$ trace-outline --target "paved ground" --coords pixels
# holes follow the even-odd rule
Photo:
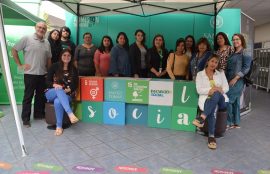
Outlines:
[[[106,174],[111,174],[120,173],[113,170],[116,166],[130,165],[148,169],[148,174],[158,174],[161,168],[166,167],[192,170],[195,174],[210,174],[213,168],[231,170],[241,172],[247,174],[256,174],[259,169],[270,170],[270,101],[270,94],[260,90],[252,90],[252,112],[243,118],[241,124],[241,129],[228,130],[225,137],[217,139],[218,149],[214,151],[207,149],[206,137],[193,133],[151,128],[130,126],[118,126],[98,125],[82,123],[77,124],[66,130],[60,138],[53,135],[54,131],[46,129],[46,124],[44,120],[32,121],[32,128],[23,128],[23,133],[28,154],[28,156],[23,159],[19,144],[14,118],[9,106],[0,106],[1,109],[5,111],[6,116],[0,119],[0,162],[5,162],[11,164],[12,168],[8,170],[0,169],[1,174],[9,173],[14,174],[19,171],[35,171],[34,166],[39,163],[64,167],[64,171],[50,171],[50,173],[88,173],[86,172],[76,172],[71,168],[77,165],[87,165],[104,168]],[[19,113],[21,113],[21,106],[19,106]]]

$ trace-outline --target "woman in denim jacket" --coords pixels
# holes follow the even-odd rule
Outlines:
[[[240,97],[242,93],[244,85],[243,77],[249,72],[252,60],[251,56],[247,55],[244,51],[246,47],[246,43],[244,38],[243,35],[239,34],[234,34],[232,38],[233,45],[235,50],[228,60],[226,74],[227,79],[229,83],[229,90],[227,94],[229,98],[228,110],[228,114],[227,127],[230,128],[240,128],[239,123],[240,125]]]

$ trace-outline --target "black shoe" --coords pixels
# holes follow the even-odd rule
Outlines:
[[[195,119],[194,119],[192,123],[194,124],[192,125],[198,126],[196,127],[202,128],[204,124],[205,120],[201,117],[200,116],[198,117]]]
[[[23,122],[23,126],[26,128],[30,128],[31,126],[30,122]]]

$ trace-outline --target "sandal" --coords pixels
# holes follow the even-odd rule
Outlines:
[[[208,137],[208,148],[214,150],[218,147],[217,146],[216,141],[214,137]]]
[[[193,120],[192,124],[199,128],[202,128],[204,126],[204,122],[205,120],[201,117],[200,116],[198,117],[197,118]]]
[[[80,120],[74,115],[69,117],[71,123],[74,124],[78,122]]]
[[[63,129],[61,128],[56,128],[55,133],[56,136],[59,136],[63,134]]]
[[[235,128],[239,129],[242,128],[238,125],[236,124],[232,126]]]

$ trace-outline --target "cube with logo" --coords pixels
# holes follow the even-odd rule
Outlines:
[[[126,94],[126,79],[124,78],[105,78],[104,82],[105,86],[104,97],[105,95],[105,101],[114,101],[125,102]]]
[[[177,130],[188,131],[195,132],[196,128],[192,123],[192,122],[195,118],[197,113],[197,107],[187,107],[173,106],[172,109],[172,116],[171,125],[171,129]]]
[[[88,123],[97,123],[102,124],[103,122],[103,102],[95,102],[83,101],[82,104],[82,121]]]
[[[82,103],[77,101],[73,101],[72,104],[72,109],[74,113],[80,121],[81,119],[82,121]]]
[[[149,83],[149,104],[152,105],[159,105],[168,106],[172,106],[173,102],[173,81],[163,81],[151,80]]]
[[[125,103],[121,102],[103,102],[103,122],[104,124],[121,125],[125,125]]]
[[[174,84],[173,105],[175,106],[192,107],[197,107],[198,105],[198,95],[196,89],[196,85],[194,82],[176,81],[175,80]]]
[[[168,128],[168,130],[171,126],[171,107],[167,106],[149,105],[148,106],[148,125],[149,127],[162,128]]]
[[[132,104],[126,104],[126,124],[137,125],[143,125],[147,126],[148,114],[148,105]]]
[[[135,79],[133,80],[127,80],[126,83],[126,103],[143,104],[148,104],[149,86],[149,80],[147,79]]]
[[[103,78],[99,77],[82,77],[80,78],[81,90],[81,100],[84,101],[94,101],[98,102],[99,101],[103,101],[104,96],[103,95]]]

